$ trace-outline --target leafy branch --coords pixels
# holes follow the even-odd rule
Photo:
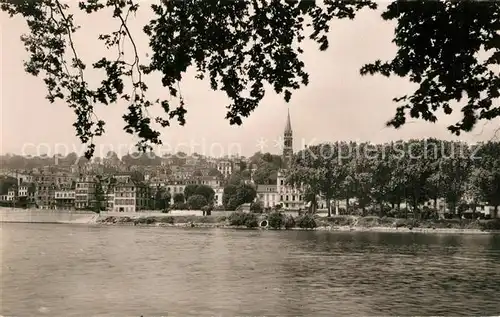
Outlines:
[[[479,120],[491,120],[500,116],[500,106],[498,102],[500,95],[500,36],[500,6],[495,2],[459,1],[433,1],[429,2],[409,1],[393,1],[382,15],[384,20],[397,20],[394,42],[399,48],[393,61],[383,62],[379,60],[371,64],[365,65],[361,70],[362,75],[377,73],[388,77],[393,75],[401,77],[408,77],[411,82],[418,84],[418,88],[411,94],[393,99],[399,104],[395,117],[386,124],[398,128],[406,123],[408,114],[413,118],[421,118],[427,121],[437,122],[435,111],[441,107],[446,115],[452,113],[452,102],[459,102],[464,99],[468,101],[462,109],[463,119],[447,128],[457,136],[462,131],[471,131]],[[484,52],[489,57],[482,59],[478,56]]]

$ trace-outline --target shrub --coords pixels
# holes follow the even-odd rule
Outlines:
[[[128,223],[132,221],[133,220],[129,217],[118,217],[120,218],[116,219],[116,222],[121,223]]]
[[[482,230],[500,230],[500,219],[495,219],[493,220],[480,221],[480,226]]]
[[[306,229],[313,229],[317,227],[316,221],[315,220],[313,216],[308,214],[307,214],[297,217],[296,222],[296,223],[299,228]]]
[[[278,212],[274,212],[268,215],[268,224],[270,228],[275,229],[280,229],[284,223],[284,216],[282,213]]]
[[[141,217],[134,220],[134,224],[144,224],[148,225],[153,224],[157,221],[156,220],[154,217]]]
[[[263,208],[261,203],[258,201],[251,203],[250,207],[250,211],[256,213],[261,213],[263,212]]]
[[[258,220],[256,215],[254,214],[246,214],[248,215],[245,221],[245,225],[249,228],[254,228],[258,227]]]
[[[396,228],[398,228],[405,227],[410,229],[419,227],[420,225],[420,224],[417,220],[413,219],[397,219],[394,224]]]
[[[373,216],[368,216],[366,217],[360,218],[358,221],[358,225],[362,227],[368,227],[366,228],[377,226],[379,225],[379,217]]]
[[[285,217],[284,224],[285,229],[287,229],[287,230],[295,227],[296,226],[295,219],[290,215],[289,215]]]
[[[258,226],[257,216],[255,214],[249,213],[239,212],[235,212],[231,214],[230,214],[228,218],[230,225],[237,226],[245,226],[249,228],[254,228]]]
[[[330,225],[337,226],[350,226],[352,225],[355,218],[351,216],[333,216],[326,219]]]
[[[172,210],[187,210],[188,208],[187,204],[185,203],[174,203],[172,206]]]
[[[170,216],[165,216],[167,217],[161,217],[159,218],[159,222],[163,223],[174,224],[174,217]]]
[[[246,217],[245,213],[241,212],[234,212],[230,214],[228,218],[229,222],[230,225],[237,226],[243,226],[245,221],[245,217]]]
[[[174,204],[178,204],[183,203],[185,202],[185,198],[183,193],[176,193],[173,197]]]

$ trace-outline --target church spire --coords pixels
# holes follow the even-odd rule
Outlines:
[[[288,110],[287,119],[284,132],[283,156],[283,160],[286,166],[288,166],[289,165],[293,155],[293,134],[291,124],[290,113],[288,108]]]
[[[288,111],[287,120],[285,128],[285,133],[290,132],[292,132],[291,122],[289,108]]]

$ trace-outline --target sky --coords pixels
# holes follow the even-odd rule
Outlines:
[[[269,90],[261,104],[241,126],[231,126],[225,118],[228,101],[224,93],[211,90],[208,82],[195,79],[192,70],[185,75],[180,85],[187,109],[186,126],[179,126],[173,121],[171,127],[161,129],[163,146],[154,150],[160,153],[183,151],[215,156],[238,154],[248,156],[260,150],[278,154],[282,149],[274,143],[281,141],[289,110],[294,134],[294,151],[301,150],[304,145],[347,140],[381,143],[393,140],[430,137],[471,142],[489,140],[500,125],[500,120],[488,123],[480,123],[474,131],[455,137],[445,128],[460,118],[459,106],[450,117],[441,115],[438,123],[434,124],[421,121],[412,121],[398,130],[384,125],[393,116],[397,107],[392,98],[412,92],[413,86],[406,79],[377,76],[359,76],[359,69],[365,64],[379,59],[388,60],[394,56],[396,48],[392,41],[395,26],[381,19],[379,11],[362,10],[355,20],[333,20],[329,34],[330,48],[322,53],[315,42],[306,42],[303,60],[310,77],[310,84],[295,92],[290,102],[286,103],[282,97]],[[1,113],[1,152],[28,155],[82,153],[85,149],[75,135],[73,124],[75,117],[71,109],[60,102],[51,104],[45,99],[46,91],[43,81],[24,72],[23,63],[27,56],[19,37],[28,30],[21,17],[10,18],[0,11],[1,74],[0,79]],[[106,122],[106,134],[96,140],[96,154],[103,157],[110,149],[121,155],[134,151],[135,138],[123,131],[124,123],[122,117],[128,106],[124,102],[107,106],[98,106],[95,113]],[[106,12],[90,15],[76,12],[75,21],[82,26],[75,36],[76,48],[81,58],[88,63],[96,61],[105,54],[105,47],[96,39],[99,33],[117,29],[117,22],[112,20]],[[147,36],[140,31],[152,16],[146,1],[136,17],[132,20],[130,26],[142,54],[147,53]],[[148,82],[152,94],[163,96],[168,92],[152,77]],[[89,81],[98,82],[98,76],[91,76]]]

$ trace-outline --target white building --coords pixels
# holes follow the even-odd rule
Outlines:
[[[170,203],[173,204],[174,202],[174,196],[177,194],[183,194],[184,196],[184,190],[186,186],[185,184],[181,184],[177,183],[178,184],[168,184],[165,186],[168,192],[170,193],[171,199]]]
[[[75,191],[73,190],[67,190],[69,191],[63,190],[59,190],[61,191],[57,191],[53,194],[55,195],[55,199],[75,199]]]
[[[76,194],[75,190],[69,189],[71,190],[67,190],[61,189],[54,192],[55,206],[56,209],[70,209],[74,208],[75,204],[75,200]]]
[[[217,170],[226,178],[230,177],[230,176],[233,172],[233,163],[229,160],[219,160],[217,163]]]
[[[215,193],[214,198],[214,205],[217,206],[222,206],[223,204],[223,196],[224,188],[220,187],[216,188],[214,188]]]
[[[289,209],[293,210],[304,209],[305,205],[303,198],[302,192],[300,189],[287,185],[285,176],[284,171],[279,171],[277,179],[277,192],[279,201],[284,209]]]
[[[257,196],[258,200],[263,204],[261,205],[265,208],[272,208],[276,206],[276,205],[280,203],[277,189],[277,185],[257,185]]]

